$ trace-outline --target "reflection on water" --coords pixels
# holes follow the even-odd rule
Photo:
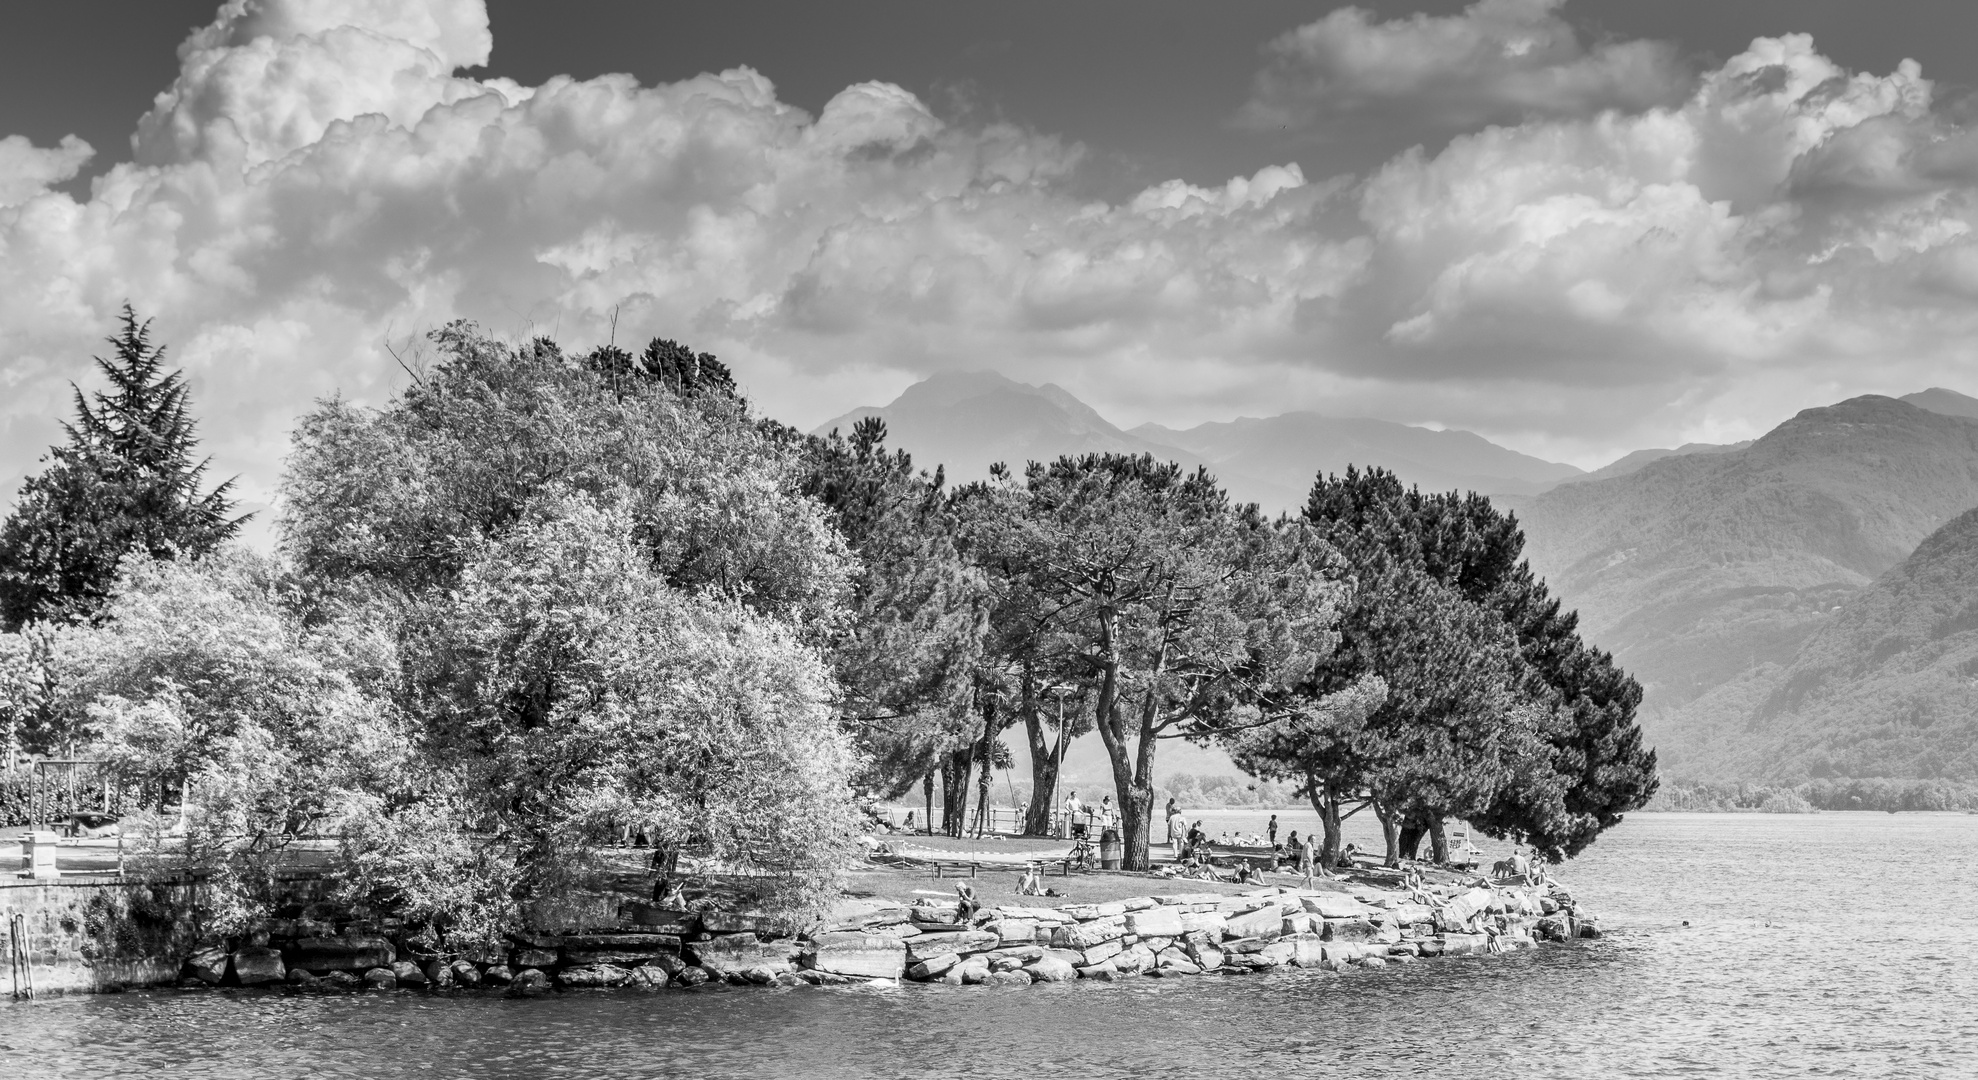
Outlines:
[[[786,1076],[830,1077],[1399,1076],[1806,1076],[1978,1076],[1978,913],[1978,817],[1828,813],[1820,816],[1636,815],[1563,874],[1612,931],[1608,939],[1493,958],[1453,959],[1344,975],[1308,973],[1001,989],[915,986],[890,990],[716,990],[649,995],[582,993],[529,1001],[405,994],[288,998],[277,994],[148,992],[0,1007],[0,1076],[391,1076],[503,1077]],[[1250,828],[1249,815],[1229,815],[1228,827]]]

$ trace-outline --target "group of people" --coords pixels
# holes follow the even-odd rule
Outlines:
[[[1084,836],[1095,826],[1100,830],[1119,828],[1121,823],[1119,813],[1110,794],[1104,796],[1101,803],[1096,806],[1089,806],[1080,800],[1075,789],[1065,799],[1063,815],[1060,824],[1060,838]]]

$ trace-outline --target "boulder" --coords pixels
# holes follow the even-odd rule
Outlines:
[[[702,929],[710,934],[754,933],[761,937],[772,937],[785,935],[793,930],[786,920],[763,916],[726,912],[711,911],[701,914]]]
[[[940,977],[958,965],[962,959],[959,955],[951,952],[924,959],[912,964],[906,971],[906,977],[918,981],[926,981]]]
[[[992,950],[1001,945],[1001,939],[995,934],[977,929],[951,932],[928,933],[907,939],[905,946],[908,961],[916,961],[947,953],[967,954]]]
[[[1329,919],[1324,921],[1321,933],[1323,940],[1347,942],[1371,942],[1379,938],[1380,930],[1378,925],[1365,918]]]
[[[1587,914],[1576,915],[1577,931],[1577,937],[1585,939],[1597,939],[1601,937],[1602,933],[1597,920],[1594,916]]]
[[[410,987],[425,987],[428,983],[428,979],[423,970],[417,965],[409,961],[398,961],[391,965],[390,969],[395,978],[398,985]]]
[[[1294,914],[1282,916],[1281,935],[1290,935],[1315,932],[1316,926],[1320,924],[1315,922],[1315,916],[1301,912]]]
[[[481,972],[470,962],[464,959],[454,961],[450,968],[454,983],[464,988],[472,989],[480,987],[482,980]]]
[[[1303,894],[1300,898],[1301,905],[1306,912],[1329,920],[1361,918],[1371,915],[1369,908],[1350,896],[1336,893]]]
[[[1374,955],[1365,955],[1352,962],[1357,966],[1364,968],[1380,968],[1386,966],[1388,962],[1386,957]]]
[[[1030,974],[1035,982],[1063,982],[1077,978],[1077,970],[1072,964],[1057,956],[1048,954],[1025,965],[1023,970]]]
[[[660,953],[678,955],[683,950],[679,936],[657,933],[576,934],[566,937],[560,950],[563,963],[576,966],[606,963],[628,966],[644,963]]]
[[[813,951],[805,954],[807,967],[843,975],[896,979],[902,977],[906,967],[906,945],[898,939],[855,933],[826,933],[813,941]]]
[[[1224,927],[1224,935],[1229,938],[1260,938],[1273,939],[1281,935],[1283,928],[1283,918],[1274,904],[1268,907],[1228,918]]]
[[[1322,966],[1351,964],[1364,956],[1373,955],[1384,951],[1384,947],[1362,943],[1340,942],[1327,942],[1322,945]]]
[[[1096,979],[1102,981],[1110,981],[1118,972],[1116,967],[1110,960],[1101,963],[1078,967],[1077,972],[1079,978],[1086,979]]]
[[[962,984],[978,985],[986,982],[991,974],[989,961],[984,956],[971,956],[961,961],[949,974],[957,976]]]
[[[1075,920],[1064,912],[1054,908],[1011,906],[1002,906],[995,909],[995,914],[998,919],[1011,919],[1031,921],[1051,925],[1055,925]]]
[[[1135,944],[1112,959],[1119,971],[1129,973],[1139,973],[1155,966],[1155,953],[1141,944]]]
[[[528,947],[516,949],[511,960],[515,968],[542,968],[553,967],[557,964],[560,955],[558,951]]]
[[[348,971],[331,971],[320,978],[320,983],[333,989],[342,990],[352,990],[360,988],[363,984],[363,980],[356,974]]]
[[[1466,932],[1474,916],[1487,912],[1494,899],[1494,894],[1488,889],[1476,888],[1465,892],[1446,903],[1436,915],[1437,928],[1445,932]]]
[[[1131,912],[1126,915],[1126,928],[1132,933],[1141,937],[1174,937],[1182,935],[1185,931],[1182,915],[1176,908],[1160,906]]]
[[[1097,919],[1091,921],[1064,925],[1057,928],[1052,936],[1051,943],[1054,947],[1070,949],[1082,949],[1121,937],[1127,933],[1124,915]]]
[[[1488,951],[1488,936],[1483,934],[1443,933],[1440,938],[1443,955],[1453,956],[1479,955]]]
[[[1005,986],[1030,986],[1034,981],[1033,977],[1026,971],[1020,968],[992,971],[985,980],[988,985]]]
[[[1046,951],[1042,946],[1032,945],[1025,945],[1012,948],[999,949],[987,954],[993,963],[997,961],[1007,959],[1014,960],[1020,965],[1036,959],[1044,955]]]
[[[1118,939],[1099,943],[1079,951],[1083,962],[1077,966],[1093,966],[1111,959],[1123,952],[1123,947]]]
[[[1317,968],[1323,960],[1323,949],[1320,937],[1313,933],[1299,933],[1280,938],[1279,943],[1289,948],[1289,954],[1286,962],[1302,968]]]
[[[1417,955],[1424,957],[1434,957],[1442,954],[1444,949],[1444,941],[1438,937],[1427,937],[1414,943]]]
[[[550,977],[539,969],[529,968],[518,971],[506,990],[508,996],[517,997],[537,996],[547,993],[550,988]]]
[[[454,984],[454,974],[451,962],[442,959],[434,958],[426,963],[422,969],[429,985],[435,989],[450,989]]]
[[[1155,937],[1142,937],[1140,943],[1146,945],[1150,951],[1157,953],[1166,949],[1175,943],[1175,938],[1162,936]]]
[[[1569,940],[1569,930],[1566,919],[1560,917],[1547,915],[1538,919],[1533,923],[1531,930],[1534,936],[1542,940],[1558,942]]]
[[[715,977],[708,969],[698,966],[689,965],[683,968],[673,976],[673,982],[685,987],[696,987],[707,983]]]
[[[1167,953],[1160,958],[1159,969],[1182,975],[1194,975],[1199,974],[1204,970],[1184,955],[1173,953]]]
[[[310,987],[323,981],[305,969],[292,969],[286,972],[285,980],[288,984],[305,987]]]
[[[1037,939],[1040,924],[1035,920],[1023,919],[999,919],[986,925],[983,929],[988,932],[996,934],[1002,946],[1033,943]]]
[[[1222,937],[1227,918],[1222,912],[1183,912],[1182,921],[1185,931],[1190,934],[1199,933],[1209,935],[1218,940]]]
[[[1561,909],[1559,903],[1552,897],[1548,895],[1540,895],[1538,898],[1540,906],[1540,914],[1549,915],[1557,914]]]
[[[507,964],[496,964],[490,966],[482,973],[482,977],[488,985],[499,986],[505,986],[513,981],[514,972]]]
[[[565,968],[558,973],[558,981],[564,986],[574,988],[606,988],[624,985],[632,979],[629,969],[606,963]]]
[[[700,913],[692,911],[662,908],[657,905],[638,901],[630,901],[620,907],[620,914],[631,924],[649,928],[653,932],[672,935],[684,939],[700,932],[702,928]]]
[[[1223,967],[1225,963],[1225,955],[1220,949],[1214,948],[1189,949],[1187,954],[1203,971],[1215,971]]]
[[[188,976],[208,985],[216,985],[223,981],[229,967],[230,955],[222,945],[214,944],[199,947],[184,960],[183,969]]]
[[[366,988],[381,990],[395,990],[398,984],[393,968],[375,967],[365,972],[363,977]]]
[[[244,986],[258,986],[284,981],[286,970],[280,951],[265,947],[249,947],[233,953],[229,959],[235,981]]]
[[[849,899],[833,907],[817,932],[833,932],[867,930],[890,926],[901,926],[908,923],[911,915],[905,906],[893,901],[880,899]]]
[[[793,973],[806,984],[813,986],[845,985],[853,981],[849,978],[832,973],[815,971],[810,969],[801,969]]]
[[[787,971],[794,963],[799,947],[792,941],[762,941],[752,931],[715,937],[703,942],[696,942],[687,948],[688,958],[713,973],[723,976],[742,973],[753,967],[766,966]]]

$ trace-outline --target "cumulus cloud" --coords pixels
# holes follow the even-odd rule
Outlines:
[[[766,412],[803,426],[890,395],[933,370],[986,368],[1064,385],[1121,422],[1199,420],[1303,408],[1474,428],[1525,450],[1591,464],[1637,446],[1746,437],[1798,408],[1858,392],[1973,385],[1978,142],[1940,109],[1914,64],[1881,76],[1842,71],[1803,38],[1760,39],[1669,106],[1528,121],[1458,136],[1442,151],[1404,153],[1370,175],[1314,181],[1293,163],[1207,186],[1172,181],[1108,202],[1080,196],[1083,149],[1035,130],[949,124],[897,85],[849,86],[814,115],[780,101],[771,82],[746,68],[649,88],[624,75],[523,86],[459,74],[488,56],[487,17],[477,3],[384,4],[381,0],[235,0],[181,49],[181,73],[139,124],[139,158],[97,177],[86,200],[52,189],[80,167],[88,147],[0,143],[0,481],[12,486],[57,433],[71,378],[89,384],[89,355],[126,297],[148,314],[191,376],[217,474],[240,473],[249,498],[269,499],[292,420],[318,396],[382,401],[400,372],[383,347],[460,316],[513,336],[548,332],[574,346],[664,334],[722,354]]]
[[[1397,117],[1458,129],[1536,117],[1579,117],[1610,109],[1637,111],[1682,100],[1694,79],[1670,43],[1636,40],[1584,44],[1573,27],[1556,13],[1566,0],[1480,0],[1454,17],[1419,14],[1378,23],[1365,8],[1345,7],[1282,35],[1265,48],[1270,62],[1256,77],[1253,95],[1238,115],[1239,123],[1256,128],[1309,128],[1324,119],[1353,115]]]
[[[36,148],[26,137],[11,135],[0,139],[0,205],[23,202],[52,186],[72,179],[94,154],[88,143],[72,135],[66,137],[54,148]]]

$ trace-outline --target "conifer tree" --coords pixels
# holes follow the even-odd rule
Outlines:
[[[68,443],[50,448],[46,470],[24,482],[13,511],[0,528],[0,623],[12,630],[31,620],[83,621],[93,617],[109,595],[121,559],[138,552],[155,558],[198,557],[236,534],[247,517],[233,517],[232,479],[201,492],[208,460],[194,458],[197,441],[183,372],[165,368],[165,349],[151,340],[149,320],[141,324],[129,304],[124,305],[120,332],[109,338],[114,358],[94,358],[109,387],[86,396],[75,388],[75,422],[64,424]]]

